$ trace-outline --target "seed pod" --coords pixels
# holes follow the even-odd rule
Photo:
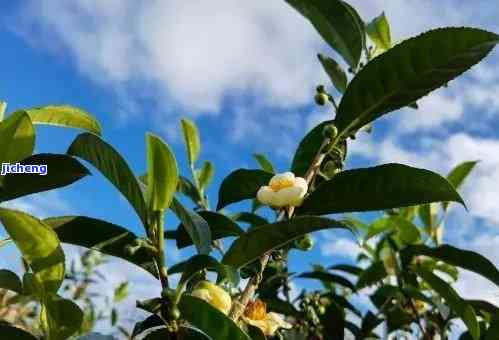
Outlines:
[[[318,104],[316,105],[324,106],[329,100],[329,96],[327,94],[323,93],[319,93],[315,95],[315,102]]]
[[[333,124],[329,124],[325,126],[322,131],[324,137],[332,139],[336,138],[338,134],[338,130],[336,126]]]
[[[297,240],[294,242],[294,246],[295,248],[303,251],[307,251],[313,248],[314,244],[314,240],[308,233],[301,238]]]

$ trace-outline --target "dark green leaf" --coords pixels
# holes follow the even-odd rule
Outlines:
[[[188,159],[190,167],[193,167],[199,156],[200,152],[201,146],[198,129],[194,122],[191,120],[185,118],[181,120],[182,129],[187,150]]]
[[[197,212],[208,224],[211,232],[211,236],[212,240],[216,240],[227,237],[234,236],[239,236],[245,233],[233,220],[226,216],[219,213],[208,211],[199,211]],[[192,245],[193,242],[182,223],[180,224],[175,232],[174,231],[171,235],[176,239],[177,245],[179,249]]]
[[[298,316],[300,313],[295,307],[292,303],[282,300],[277,297],[273,298],[265,298],[262,300],[266,303],[268,311],[271,311],[282,314],[290,316]]]
[[[64,299],[54,294],[51,294],[45,297],[41,317],[42,323],[44,323],[48,326],[49,332],[49,339],[58,340],[65,340],[78,331],[83,321],[83,313],[77,304],[68,299]]]
[[[18,276],[13,272],[9,270],[4,269],[0,269],[0,289],[6,289],[12,291],[16,293],[21,294],[23,293],[23,290],[22,283]]]
[[[321,64],[328,75],[332,83],[339,93],[344,93],[347,87],[348,79],[346,74],[338,63],[333,59],[327,56],[318,53],[318,58]]]
[[[236,214],[232,216],[232,219],[236,221],[250,224],[252,227],[270,223],[268,221],[268,220],[256,214],[247,212],[242,212]]]
[[[4,120],[0,122],[0,165],[3,163],[14,163],[23,159],[31,155],[34,149],[35,141],[35,131],[30,119],[26,112],[20,111],[9,116]]]
[[[353,69],[356,69],[361,56],[362,49],[365,39],[365,33],[363,27],[360,26],[358,15],[353,8],[342,1],[336,0],[323,1],[321,0],[286,0],[289,4],[310,21],[317,31],[330,46],[338,52]]]
[[[391,41],[391,36],[390,27],[387,19],[385,13],[383,13],[374,19],[368,24],[366,26],[366,32],[370,38],[374,43],[376,47],[383,51],[390,49],[392,44]]]
[[[309,272],[303,273],[296,277],[300,278],[304,278],[315,279],[319,280],[323,282],[331,283],[335,283],[340,285],[352,289],[350,290],[355,290],[355,288],[353,284],[347,279],[339,275],[334,274],[322,271],[316,271],[312,272]]]
[[[499,315],[499,307],[498,307],[491,303],[487,301],[479,300],[465,300],[466,303],[470,305],[477,311],[479,311],[487,313],[490,315],[494,316],[495,315]]]
[[[159,327],[160,326],[164,326],[164,323],[162,319],[157,315],[153,314],[148,317],[142,321],[136,323],[133,329],[132,333],[132,337],[135,337],[151,328]]]
[[[341,271],[354,275],[358,276],[362,271],[363,270],[359,267],[354,266],[350,265],[342,264],[338,264],[340,265],[334,265],[328,268],[331,270],[334,270]]]
[[[377,261],[364,270],[360,276],[358,281],[356,285],[357,290],[370,286],[384,279],[387,275],[384,265],[381,261]]]
[[[254,340],[265,340],[267,339],[263,333],[260,329],[254,326],[248,325],[248,333],[251,339]]]
[[[323,316],[321,322],[324,328],[324,334],[327,339],[336,340],[344,340],[344,336],[345,320],[345,311],[338,305],[333,301],[327,308],[326,312]]]
[[[37,338],[24,330],[23,329],[12,326],[6,323],[0,322],[0,333],[2,337],[6,340],[38,340]]]
[[[149,208],[155,211],[163,211],[169,207],[177,188],[178,178],[178,170],[176,160],[174,155],[170,148],[156,135],[149,133],[146,135],[147,155],[147,186],[146,195]]]
[[[362,333],[366,338],[370,337],[375,328],[381,323],[383,322],[383,320],[372,313],[372,312],[368,311],[362,319],[361,330]]]
[[[79,157],[89,162],[101,172],[124,196],[136,211],[145,227],[148,225],[146,205],[144,199],[142,191],[136,178],[127,163],[123,158],[112,146],[93,134],[87,133],[82,133],[73,142],[67,152],[68,154]]]
[[[253,156],[256,160],[260,166],[260,168],[264,171],[271,173],[275,173],[275,170],[273,165],[272,164],[265,155],[261,154],[253,154]]]
[[[194,203],[199,204],[203,199],[200,192],[199,191],[193,183],[188,179],[182,176],[179,176],[179,181],[177,191],[190,198]]]
[[[469,162],[464,162],[455,167],[447,176],[448,181],[454,186],[456,190],[458,190],[472,171],[476,165],[477,165],[478,161],[467,161]],[[444,201],[443,207],[445,211],[448,207],[449,203]]]
[[[220,264],[216,259],[210,256],[206,255],[195,255],[186,261],[183,267],[183,271],[178,285],[183,285],[189,282],[196,273],[200,271],[208,268],[217,270]]]
[[[39,107],[26,110],[31,119],[34,124],[43,124],[66,127],[81,129],[86,130],[97,135],[101,136],[101,127],[98,121],[94,117],[84,110],[68,105],[49,105],[51,106]]]
[[[42,220],[44,223],[54,229],[62,243],[68,243],[100,251],[106,254],[118,257],[123,259],[143,268],[156,276],[157,273],[153,265],[151,255],[143,248],[139,249],[132,255],[127,251],[127,247],[134,246],[138,238],[135,234],[122,227],[105,221],[82,216],[64,216],[60,217],[53,217]]]
[[[303,214],[327,214],[360,211],[368,211],[381,210],[440,201],[455,201],[464,204],[463,200],[448,181],[439,175],[428,170],[415,168],[399,164],[386,164],[380,166],[344,171],[337,174],[330,180],[323,183],[311,194],[305,200],[299,211]]]
[[[404,264],[409,264],[413,256],[424,255],[429,256],[447,263],[476,273],[488,279],[499,286],[499,271],[493,263],[483,256],[475,252],[461,249],[448,245],[443,245],[436,248],[431,248],[424,245],[411,245],[402,250],[401,255]]]
[[[36,154],[22,160],[19,164],[26,165],[35,165],[46,166],[46,175],[42,175],[33,173],[10,173],[5,176],[0,189],[0,201],[6,201],[31,194],[63,187],[69,185],[91,173],[76,159],[67,155],[51,154]]]
[[[246,199],[255,198],[260,187],[268,184],[273,175],[274,174],[261,170],[238,169],[227,176],[222,183],[219,190],[217,211],[230,204],[238,202]]]
[[[209,254],[211,250],[211,246],[212,238],[211,234],[210,227],[206,221],[200,215],[193,211],[184,207],[175,197],[173,200],[170,208],[174,212],[181,222],[197,249],[200,254]]]
[[[369,62],[356,76],[350,83],[347,90],[341,100],[336,118],[337,127],[345,136],[385,114],[410,104],[455,78],[483,59],[493,48],[499,40],[499,36],[482,30],[470,28],[443,28],[430,31],[401,43]]]
[[[484,335],[484,339],[482,340],[492,340],[497,339],[497,337],[499,334],[499,315],[495,315],[495,317],[491,322],[488,329],[487,330]]]
[[[442,297],[443,297],[449,306],[462,320],[466,325],[474,340],[478,340],[480,337],[480,329],[474,309],[463,300],[450,285],[440,278],[429,271],[422,268],[416,268],[415,271],[426,283]]]
[[[203,300],[184,294],[179,304],[179,308],[184,319],[194,326],[202,331],[213,339],[247,340],[251,340],[248,335],[241,330],[232,320],[215,308]]]
[[[0,221],[9,235],[13,240],[20,251],[24,259],[32,269],[37,279],[43,286],[43,290],[48,293],[55,293],[59,288],[64,278],[65,269],[64,265],[65,257],[58,238],[55,232],[46,224],[34,217],[25,213],[0,207]]]
[[[222,263],[239,268],[252,262],[264,254],[281,247],[308,233],[320,230],[338,228],[350,230],[347,226],[335,220],[325,218],[310,216],[301,216],[291,220],[278,222],[253,228],[242,236],[235,240],[224,256]]]

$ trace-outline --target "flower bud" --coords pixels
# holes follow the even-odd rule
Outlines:
[[[208,281],[200,281],[195,287],[191,294],[196,297],[206,301],[214,307],[218,309],[223,313],[227,315],[231,308],[232,303],[231,296],[222,288]]]
[[[326,91],[324,85],[318,85],[316,89],[317,93],[326,93]]]
[[[330,178],[331,178],[335,175],[340,172],[340,170],[335,162],[331,161],[327,161],[322,170],[323,173]]]
[[[325,126],[322,131],[324,137],[332,139],[336,138],[338,134],[338,130],[336,126],[333,124],[329,124]]]
[[[302,237],[296,240],[295,239],[294,246],[295,248],[303,251],[307,251],[312,249],[314,245],[314,240],[311,236],[310,234],[307,234]]]
[[[317,105],[324,106],[329,100],[329,96],[327,94],[323,93],[319,93],[315,95],[315,101]]]

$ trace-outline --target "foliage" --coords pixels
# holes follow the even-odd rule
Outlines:
[[[451,287],[459,278],[459,268],[473,271],[499,286],[499,272],[495,265],[479,254],[442,243],[445,218],[451,203],[466,205],[458,190],[477,163],[473,160],[459,165],[447,176],[401,164],[383,164],[368,168],[344,170],[349,146],[358,132],[371,130],[374,121],[405,106],[416,107],[417,100],[448,83],[485,58],[499,40],[499,35],[479,29],[446,27],[431,30],[393,46],[388,18],[382,14],[366,24],[352,6],[341,0],[285,0],[304,16],[350,69],[344,72],[342,62],[321,53],[318,57],[333,86],[333,94],[320,84],[315,98],[318,105],[331,104],[332,116],[304,135],[294,155],[291,170],[308,190],[301,205],[296,204],[297,187],[289,181],[290,175],[275,175],[276,169],[266,155],[254,154],[259,169],[236,169],[222,180],[215,212],[211,210],[207,191],[214,177],[215,166],[207,160],[199,166],[201,139],[195,122],[184,118],[181,123],[187,154],[189,175],[181,174],[173,151],[158,135],[146,134],[146,175],[135,175],[124,157],[103,137],[99,123],[88,112],[69,106],[51,106],[17,111],[3,118],[4,104],[0,107],[0,162],[49,165],[49,174],[42,178],[29,174],[10,174],[0,178],[0,202],[69,185],[91,173],[79,160],[85,160],[122,194],[140,219],[145,235],[136,235],[127,228],[86,216],[59,216],[43,219],[1,206],[0,219],[9,236],[0,246],[13,241],[21,253],[27,270],[21,280],[14,272],[0,270],[1,315],[8,323],[0,323],[0,331],[14,338],[66,339],[90,332],[97,321],[107,317],[116,328],[120,319],[115,307],[110,312],[94,307],[88,285],[100,285],[98,267],[104,261],[100,254],[119,257],[142,268],[159,280],[162,295],[136,304],[151,315],[136,324],[130,336],[148,339],[342,339],[350,332],[355,339],[380,338],[380,324],[391,335],[408,332],[424,339],[447,338],[454,320],[461,319],[467,328],[466,336],[476,340],[493,337],[498,328],[498,307],[486,301],[466,300]],[[304,274],[287,271],[290,251],[307,251],[314,246],[310,233],[326,229],[351,231],[362,250],[355,264],[316,265]],[[35,147],[35,128],[38,123],[86,130],[74,139],[65,155],[32,154]],[[198,254],[168,268],[165,241],[174,238],[179,249],[193,245]],[[90,249],[82,258],[83,269],[78,271],[72,263],[67,269],[61,243],[69,243]],[[255,197],[263,186],[266,190],[283,191],[281,208],[263,206]],[[314,280],[322,283],[322,290],[305,291],[293,300],[290,293],[292,280]],[[382,210],[383,216],[371,221],[357,220],[347,215],[338,215],[333,219],[325,215]],[[374,307],[360,311],[351,298],[367,294]],[[26,309],[27,318],[5,317],[11,304]],[[125,299],[128,287],[126,282],[117,287],[111,305]],[[165,214],[175,214],[178,225],[175,231],[165,229]],[[206,283],[209,271],[217,275],[216,285]],[[171,274],[181,273],[179,284],[172,288]],[[225,250],[224,238],[236,238]],[[253,202],[249,210],[239,203],[248,200]],[[269,223],[269,211],[275,213],[275,221]],[[248,279],[242,287],[239,278]],[[211,256],[215,250],[222,256]]]

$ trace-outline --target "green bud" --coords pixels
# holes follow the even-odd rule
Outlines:
[[[337,165],[334,161],[327,161],[323,168],[322,172],[327,176],[330,178],[331,178],[339,172],[340,172],[340,170]]]
[[[174,320],[178,320],[180,318],[181,314],[181,313],[178,307],[176,306],[172,306],[169,310],[168,312],[170,317]]]
[[[324,127],[322,132],[324,137],[332,139],[336,138],[338,134],[338,130],[336,126],[333,124],[329,124]]]
[[[318,307],[318,314],[321,315],[325,314],[326,310],[325,306],[322,305]]]
[[[327,94],[323,93],[319,93],[315,95],[315,102],[318,104],[316,105],[324,106],[329,100],[329,96]]]
[[[314,244],[314,240],[308,233],[301,238],[295,241],[294,244],[295,248],[303,251],[307,251],[313,248]]]
[[[326,91],[324,85],[318,85],[316,89],[317,93],[326,93]]]

